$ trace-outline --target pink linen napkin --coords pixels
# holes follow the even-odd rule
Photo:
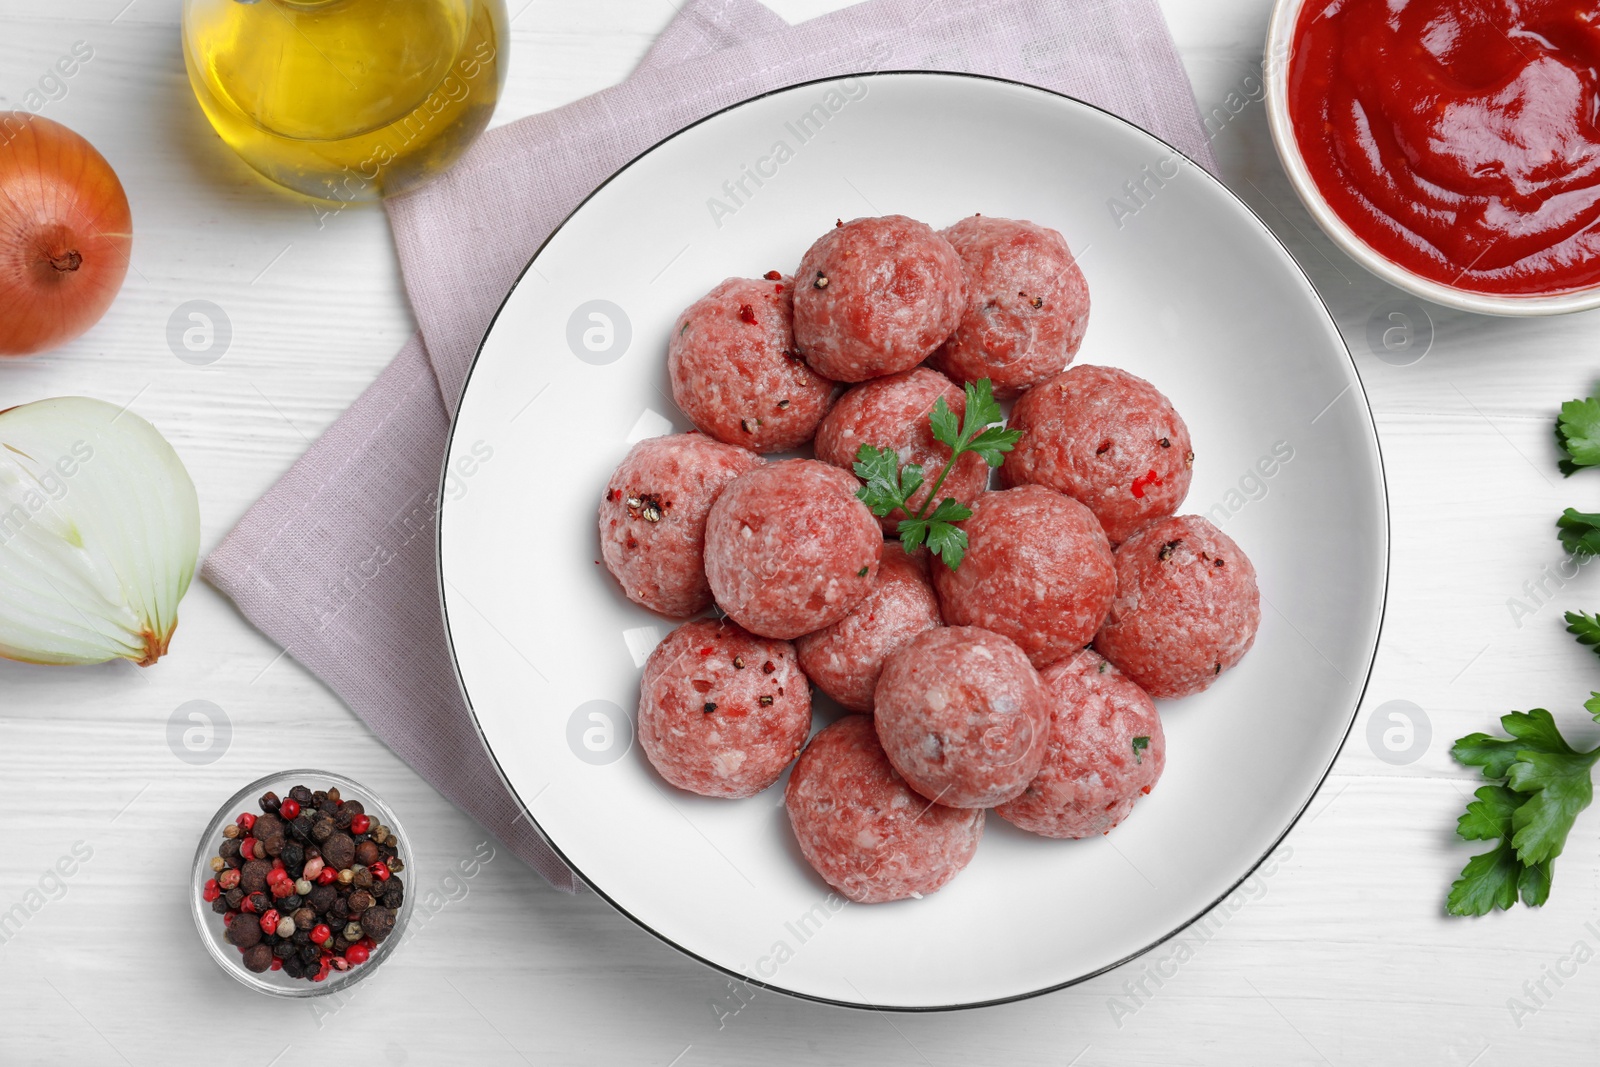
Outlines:
[[[628,81],[582,100],[487,132],[447,176],[387,205],[419,333],[361,397],[255,506],[205,563],[203,577],[232,598],[246,617],[327,682],[391,748],[452,801],[473,815],[560,890],[582,888],[504,790],[460,695],[442,625],[434,547],[440,476],[450,419],[483,332],[521,269],[549,232],[612,172],[665,136],[730,104],[771,89],[819,77],[885,69],[946,69],[995,75],[1064,92],[1105,108],[1156,134],[1211,170],[1215,167],[1189,84],[1155,0],[873,0],[792,27],[755,0],[690,0]]]

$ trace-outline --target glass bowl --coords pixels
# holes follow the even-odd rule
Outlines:
[[[210,820],[196,850],[190,888],[191,908],[201,942],[218,965],[239,982],[262,993],[283,998],[306,998],[327,995],[365,979],[391,956],[403,938],[412,908],[413,855],[410,840],[391,809],[370,790],[346,776],[320,770],[300,768],[269,775],[247,785],[227,800]],[[291,978],[279,969],[256,974],[245,968],[240,951],[225,941],[222,919],[201,896],[206,882],[216,876],[209,864],[224,839],[222,830],[244,811],[259,813],[258,799],[269,790],[284,798],[298,784],[314,791],[337,787],[343,800],[358,800],[368,815],[391,830],[399,840],[398,853],[402,863],[406,897],[398,911],[392,933],[372,950],[368,960],[345,971],[331,970],[323,982]]]

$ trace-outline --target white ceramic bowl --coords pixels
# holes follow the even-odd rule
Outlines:
[[[1447,285],[1422,276],[1384,256],[1354,232],[1328,204],[1307,167],[1293,130],[1287,98],[1288,69],[1293,60],[1294,29],[1307,0],[1277,0],[1269,26],[1264,59],[1264,68],[1269,125],[1278,155],[1299,197],[1323,230],[1352,258],[1384,281],[1433,303],[1475,313],[1505,316],[1546,316],[1600,308],[1600,286],[1550,295],[1520,296],[1488,294]]]
[[[993,1003],[1079,981],[1161,943],[1233,890],[1271,851],[1311,798],[1352,723],[1374,652],[1386,583],[1387,515],[1377,438],[1351,358],[1312,286],[1264,225],[1213,177],[1147,133],[1086,104],[1022,85],[945,73],[887,73],[794,86],[727,109],[657,145],[611,178],[540,249],[485,338],[458,412],[449,457],[483,455],[464,491],[443,491],[438,535],[447,626],[469,704],[501,772],[539,830],[598,893],[661,938],[747,982],[831,1002],[913,1010]],[[846,907],[799,855],[777,787],[739,802],[696,797],[665,785],[632,739],[643,659],[676,624],[629,603],[599,561],[595,511],[613,468],[638,438],[688,428],[671,403],[664,350],[676,315],[723,278],[791,267],[836,218],[898,211],[943,227],[975,211],[1042,222],[1068,235],[1093,293],[1092,320],[1077,362],[1120,366],[1157,384],[1188,421],[1197,455],[1186,512],[1209,515],[1252,556],[1261,583],[1263,622],[1253,651],[1205,693],[1162,706],[1168,760],[1162,782],[1109,837],[1053,842],[990,818],[973,864],[927,899]],[[1165,183],[1133,213],[1108,211],[1108,197],[1151,174]],[[798,140],[796,118],[833,107],[825,133]],[[817,728],[840,713],[819,698]],[[745,194],[723,201],[749,167]],[[780,142],[792,149],[773,178]]]

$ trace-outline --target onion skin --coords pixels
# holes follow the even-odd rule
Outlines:
[[[85,139],[59,123],[26,112],[0,111],[0,356],[24,356],[56,347],[84,333],[105,314],[121,287],[130,263],[132,224],[128,200],[112,167]]]

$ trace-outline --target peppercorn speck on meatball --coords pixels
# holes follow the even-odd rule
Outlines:
[[[869,594],[842,620],[795,639],[800,666],[818,687],[849,711],[871,713],[875,686],[887,657],[916,635],[942,625],[937,599],[927,573],[927,560],[908,555],[898,542],[886,542],[876,580]]]
[[[993,806],[1019,795],[1037,774],[1045,755],[1051,713],[1043,684],[1022,649],[1002,635],[973,627],[955,626],[926,631],[888,657],[875,690],[874,719],[880,740],[893,766],[918,793],[941,804],[964,808]]]
[[[792,321],[793,280],[780,276],[777,280],[729,278],[684,311],[677,320],[669,340],[668,363],[673,399],[698,428],[718,440],[762,453],[795,449],[811,440],[833,397],[834,383],[817,373],[803,360],[795,343]]]
[[[966,302],[956,330],[929,362],[960,384],[989,377],[996,398],[1009,399],[1063,370],[1079,350],[1087,327],[1090,302],[1087,283],[1065,239],[1055,230],[1030,222],[977,215],[962,220],[942,232],[962,260],[967,286]]]
[[[877,518],[855,495],[860,483],[849,473],[819,461],[799,459],[778,462],[753,469],[732,481],[715,500],[706,525],[705,572],[717,602],[729,617],[754,634],[788,640],[832,624],[847,615],[871,590],[884,544]]]
[[[1116,550],[1117,591],[1094,648],[1154,697],[1182,697],[1207,689],[1223,672],[1236,665],[1253,644],[1260,620],[1260,600],[1256,572],[1250,560],[1234,541],[1203,517],[1189,515],[1165,519],[1146,526]]]
[[[951,448],[934,438],[929,417],[941,397],[959,420],[965,416],[966,393],[936,371],[920,367],[853,386],[841,397],[821,423],[815,441],[816,458],[851,471],[863,444],[897,453],[901,465],[915,464],[923,468],[923,487],[909,500],[913,510],[921,508],[951,456]],[[989,466],[976,452],[962,454],[940,488],[940,499],[950,497],[969,507],[988,484]],[[896,509],[880,521],[891,533],[906,516],[902,509]]]
[[[1028,485],[981,495],[975,505],[972,517],[961,524],[969,537],[966,555],[956,571],[938,562],[930,568],[947,624],[977,626],[1005,635],[1023,648],[1038,669],[1073,654],[1094,638],[1117,590],[1116,570],[1109,541],[1095,516],[1081,503],[1046,487]]]
[[[638,714],[638,737],[647,757],[663,778],[676,787],[709,797],[740,798],[754,795],[772,785],[803,748],[811,723],[810,689],[790,642],[759,637],[726,620],[696,620],[679,627],[652,652],[644,670]]]
[[[1148,382],[1121,369],[1080,364],[1029,390],[1016,404],[1008,424],[1023,435],[1000,471],[1005,485],[1040,484],[1080,500],[1095,513],[1113,544],[1120,543],[1142,526],[1175,513],[1189,491],[1194,458],[1189,430],[1168,399]]]
[[[1051,838],[1076,839],[1106,833],[1122,821],[1141,797],[1150,793],[1165,767],[1165,740],[1159,715],[1151,698],[1130,679],[1093,651],[1086,649],[1041,671],[1052,714],[1047,752],[1040,770],[1021,795],[996,807],[996,813],[1019,828]]]
[[[824,377],[837,381],[857,382],[910,369],[931,355],[953,332],[966,304],[966,284],[959,255],[946,239],[921,222],[899,215],[843,221],[818,239],[805,254],[794,278],[794,335],[809,365]]]
[[[634,445],[608,481],[599,508],[598,526],[603,560],[630,600],[658,613],[673,617],[689,617],[709,607],[713,598],[705,575],[704,544],[706,520],[715,498],[730,481],[764,462],[754,452],[717,441],[698,432],[645,439]]]
[[[985,812],[980,808],[959,809],[931,802],[910,788],[886,756],[869,718],[848,715],[818,733],[799,758],[785,789],[785,807],[802,854],[821,877],[847,898],[858,903],[882,903],[930,894],[949,882],[971,861],[982,834]]]

